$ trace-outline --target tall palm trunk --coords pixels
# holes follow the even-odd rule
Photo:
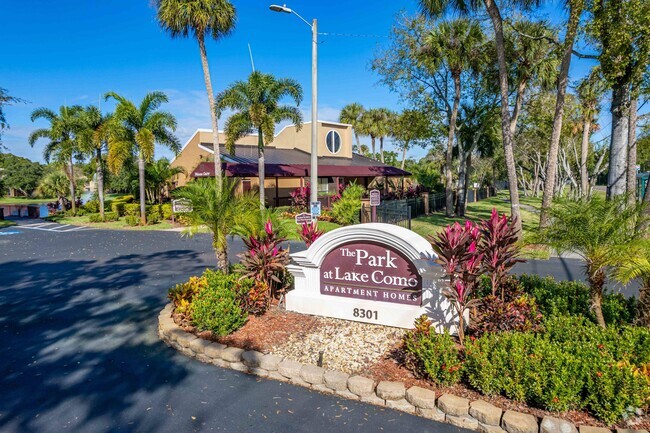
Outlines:
[[[76,190],[74,170],[73,159],[71,154],[68,164],[69,166],[69,179],[70,183],[71,201],[72,211],[75,216],[77,212],[76,207]]]
[[[453,152],[453,145],[455,134],[455,130],[461,94],[460,74],[458,73],[453,74],[454,88],[454,99],[451,114],[450,112],[448,139],[445,163],[445,185],[446,207],[446,216],[451,217],[454,213],[454,205],[453,188],[452,184],[453,180],[452,172]]]
[[[527,85],[527,80],[522,79],[518,85],[516,98],[510,123],[510,134],[514,137],[519,116],[523,102],[525,92]]]
[[[465,175],[465,193],[463,199],[463,205],[461,209],[462,216],[465,216],[467,205],[468,189],[470,186],[471,179],[472,161],[472,152],[470,151],[467,156],[465,166],[466,164]],[[475,195],[475,200],[478,201],[478,199]],[[475,194],[476,196],[477,192],[475,189]]]
[[[383,164],[384,162],[384,147],[383,145],[384,141],[384,137],[382,136],[379,137],[380,145],[380,159]]]
[[[404,143],[402,150],[401,169],[404,170],[405,166],[405,162],[408,145],[408,141],[407,143]]]
[[[628,125],[629,123],[627,114],[629,98],[628,86],[622,84],[614,87],[612,94],[611,114],[612,115],[610,145],[609,166],[607,193],[607,198],[610,199],[626,193],[626,182],[627,148]]]
[[[215,239],[216,235],[213,239],[213,248],[214,248],[217,260],[217,268],[225,273],[229,273],[229,264],[228,257],[227,246],[225,247],[221,246],[219,242]]]
[[[515,228],[519,237],[521,234],[521,222],[517,176],[513,145],[513,137],[510,131],[510,126],[511,122],[509,108],[508,70],[506,63],[505,44],[504,39],[502,18],[498,7],[493,0],[483,0],[484,4],[492,22],[495,33],[496,49],[499,68],[499,81],[501,101],[501,115],[502,119],[501,123],[503,139],[504,153],[507,170],[511,207],[511,214],[515,223]]]
[[[214,161],[215,179],[219,191],[221,191],[222,177],[219,142],[218,121],[216,111],[216,107],[210,74],[209,67],[203,34],[199,34],[197,38],[199,46],[204,77],[205,84],[209,103],[211,119],[211,123],[213,134]]]
[[[261,128],[258,128],[258,174],[259,186],[260,208],[263,210],[265,207],[265,168],[264,149],[263,134]]]
[[[630,203],[633,204],[636,200],[636,176],[637,154],[636,132],[637,120],[637,112],[638,102],[636,98],[632,97],[630,103],[629,115],[628,138],[627,172],[626,188]]]
[[[100,214],[103,220],[105,211],[104,206],[104,180],[102,163],[101,150],[99,147],[96,151],[96,168],[97,188]]]
[[[371,136],[371,140],[372,154],[372,159],[376,159],[376,155],[375,150],[376,150],[375,141],[375,137],[373,136]]]
[[[554,196],[558,164],[558,154],[562,129],[566,90],[568,83],[568,78],[574,43],[578,28],[581,12],[582,14],[582,4],[576,5],[570,1],[570,13],[567,31],[564,44],[564,50],[557,83],[557,92],[553,126],[546,170],[546,174],[542,199],[542,204],[540,216],[540,228],[547,228],[550,222],[549,213]]]
[[[585,116],[583,123],[583,131],[581,147],[580,167],[581,187],[581,195],[584,197],[588,197],[589,193],[589,179],[588,174],[587,165],[589,146],[590,131],[591,127],[591,121],[590,116]]]
[[[459,144],[459,167],[457,187],[457,195],[456,210],[455,212],[457,216],[464,216],[465,198],[467,189],[466,180],[467,182],[466,174],[466,170],[467,152],[463,149],[461,149]]]
[[[146,208],[145,199],[146,201],[145,192],[145,163],[144,158],[140,150],[138,157],[139,186],[140,213],[141,221],[141,225],[146,225]]]
[[[357,146],[357,150],[358,150],[360,154],[361,152],[360,148],[360,144],[359,133],[358,135],[355,131],[355,137]]]
[[[602,310],[602,306],[603,288],[605,283],[606,277],[604,270],[601,268],[593,269],[594,265],[588,262],[587,267],[587,279],[590,287],[591,309],[594,314],[597,324],[603,328],[606,327]]]

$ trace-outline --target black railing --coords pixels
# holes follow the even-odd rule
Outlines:
[[[395,200],[385,202],[375,208],[374,219],[373,216],[373,208],[368,204],[363,204],[361,210],[361,222],[376,222],[397,225],[411,230],[411,223],[412,215],[411,206],[406,203],[406,200]]]

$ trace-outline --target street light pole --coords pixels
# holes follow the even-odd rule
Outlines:
[[[310,200],[312,203],[318,201],[318,125],[317,106],[318,100],[317,77],[317,65],[318,33],[317,20],[313,19],[311,24],[296,12],[284,5],[280,6],[275,4],[268,7],[273,11],[294,14],[311,28],[312,32],[312,89],[311,126],[311,141],[310,174]]]

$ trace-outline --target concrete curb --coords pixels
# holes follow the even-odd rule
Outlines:
[[[474,401],[448,394],[437,397],[435,392],[415,386],[407,389],[401,382],[377,382],[362,376],[351,376],[343,372],[328,370],[309,364],[303,364],[277,355],[245,350],[199,339],[194,335],[183,330],[172,320],[172,305],[168,304],[159,314],[158,334],[167,345],[199,361],[266,378],[287,382],[328,394],[390,408],[475,431],[490,433],[568,433],[578,431],[572,422],[550,417],[539,419],[531,415],[502,409],[482,400]],[[644,430],[625,430],[625,433],[649,433]],[[613,433],[611,429],[599,429],[598,433]],[[580,426],[581,433],[587,426]]]

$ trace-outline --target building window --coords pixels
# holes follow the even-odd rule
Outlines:
[[[330,129],[326,136],[326,144],[328,149],[332,154],[336,154],[340,151],[341,145],[341,138],[338,132]]]
[[[318,178],[318,193],[321,194],[327,194],[329,191],[329,178]]]

